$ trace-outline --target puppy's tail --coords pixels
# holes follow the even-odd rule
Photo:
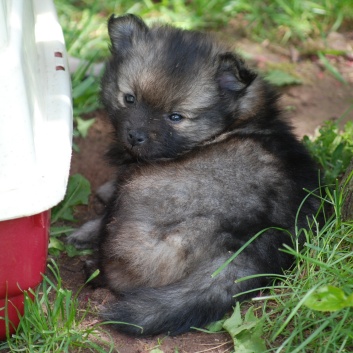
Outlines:
[[[227,311],[231,309],[234,304],[233,296],[251,288],[257,288],[262,280],[258,279],[235,283],[235,279],[252,274],[257,271],[242,268],[242,273],[231,264],[217,276],[213,278],[210,269],[200,268],[189,277],[171,285],[155,288],[140,288],[124,292],[119,296],[118,300],[103,312],[103,319],[119,322],[113,325],[120,331],[134,336],[147,336],[165,333],[176,335],[188,331],[193,327],[201,328],[211,322],[221,319]],[[214,270],[219,267],[212,266]],[[241,299],[245,299],[244,295]]]

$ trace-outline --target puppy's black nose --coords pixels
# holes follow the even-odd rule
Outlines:
[[[129,130],[128,133],[127,139],[131,146],[137,146],[142,144],[147,140],[147,136],[146,135],[143,131],[135,130]]]

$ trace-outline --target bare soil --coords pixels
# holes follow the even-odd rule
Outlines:
[[[282,88],[282,106],[293,126],[297,135],[301,138],[304,134],[314,134],[316,129],[323,121],[334,118],[339,118],[353,103],[353,56],[330,57],[331,62],[339,71],[346,80],[347,84],[340,83],[327,71],[323,67],[316,58],[311,56],[300,58],[294,50],[273,47],[267,43],[255,44],[244,40],[237,44],[241,51],[251,55],[253,65],[261,69],[265,69],[277,65],[294,68],[295,72],[302,80],[303,84]],[[109,129],[104,118],[104,112],[99,111],[94,114],[97,118],[86,139],[76,139],[75,143],[79,146],[80,152],[73,152],[71,174],[79,173],[85,176],[91,183],[93,195],[89,206],[79,208],[77,215],[80,224],[92,218],[103,209],[94,198],[94,192],[99,186],[110,179],[112,175],[112,170],[105,161],[103,157],[109,143]],[[107,329],[113,340],[117,352],[126,353],[148,352],[157,347],[166,353],[227,352],[233,351],[230,337],[225,334],[209,334],[198,332],[189,333],[175,337],[162,336],[144,339],[128,337],[112,330],[109,326]],[[66,287],[75,290],[84,282],[84,278],[82,269],[85,258],[72,258],[62,255],[59,260],[63,282]],[[92,289],[88,287],[84,289],[80,296],[83,308],[90,299],[93,313],[88,319],[87,324],[93,324],[99,319],[96,313],[99,309],[112,296],[107,289]],[[332,41],[331,46],[343,45],[345,49],[352,50],[353,33],[349,33]],[[343,121],[353,120],[353,110],[344,117]]]

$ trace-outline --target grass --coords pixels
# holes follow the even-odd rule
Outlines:
[[[148,23],[154,21],[167,22],[183,28],[192,29],[218,29],[230,23],[236,27],[241,26],[250,38],[258,40],[268,39],[281,41],[282,43],[303,41],[310,37],[313,38],[324,37],[331,31],[336,31],[343,26],[347,26],[353,22],[353,8],[351,0],[255,0],[251,2],[244,0],[196,0],[192,1],[182,0],[162,0],[158,1],[146,0],[142,1],[122,0],[106,0],[103,5],[94,0],[79,0],[75,1],[61,0],[54,0],[60,15],[60,21],[64,28],[64,32],[70,54],[82,58],[92,58],[92,53],[100,52],[99,58],[105,58],[107,51],[106,18],[113,13],[119,15],[130,12],[143,17]]]
[[[292,248],[287,247],[283,250],[293,255],[296,260],[294,267],[284,275],[278,277],[276,282],[251,301],[236,306],[233,315],[209,326],[209,332],[226,331],[233,338],[235,351],[239,353],[243,352],[260,353],[268,352],[285,353],[312,353],[351,352],[353,348],[353,334],[351,329],[353,322],[353,221],[343,221],[341,211],[345,196],[345,187],[337,182],[334,187],[326,187],[326,198],[321,197],[322,204],[328,212],[323,212],[324,220],[320,225],[315,218],[308,220],[309,229],[296,229],[296,235],[304,231],[306,238],[304,248],[300,251],[298,244]],[[353,178],[353,171],[349,178]]]
[[[100,84],[100,76],[95,76],[90,74],[90,68],[94,62],[93,58],[86,62],[83,61],[72,75],[72,88],[73,110],[74,120],[76,124],[75,136],[86,137],[89,129],[93,124],[96,118],[84,118],[84,116],[100,108],[99,96]]]
[[[233,13],[237,13],[242,12],[248,22],[247,33],[258,40],[262,40],[268,38],[272,40],[277,39],[283,43],[303,41],[309,38],[325,37],[330,31],[337,31],[344,24],[352,21],[353,17],[353,9],[351,0],[342,0],[338,2],[334,0],[303,0],[299,1],[293,0],[255,0],[251,2],[244,0],[230,2],[234,4]]]
[[[353,221],[342,220],[342,209],[346,194],[347,185],[353,177],[353,171],[347,180],[339,182],[353,157],[353,127],[352,122],[348,122],[341,131],[338,122],[328,121],[318,130],[318,134],[312,139],[305,137],[304,141],[307,146],[323,171],[326,183],[325,196],[322,200],[324,221],[318,224],[316,220],[309,222],[310,226],[306,231],[298,229],[296,233],[305,232],[306,242],[303,250],[299,251],[297,247],[284,249],[295,257],[296,261],[295,267],[281,278],[280,283],[269,288],[269,292],[264,296],[255,298],[252,310],[257,309],[258,315],[261,319],[258,323],[263,330],[263,339],[267,342],[268,352],[285,353],[312,353],[349,352],[353,350],[353,334],[351,330],[353,323]]]
[[[58,267],[53,260],[48,266],[53,276],[43,276],[43,282],[35,291],[31,290],[25,293],[24,307],[25,315],[22,317],[16,333],[9,337],[6,342],[0,343],[0,350],[6,350],[6,352],[45,353],[49,352],[54,353],[72,353],[84,350],[92,352],[107,353],[113,351],[113,345],[109,340],[101,338],[103,336],[107,337],[107,333],[104,334],[100,324],[92,325],[85,321],[90,311],[89,304],[86,309],[80,310],[78,297],[83,287],[83,286],[78,289],[75,294],[70,290],[64,288],[63,286]],[[53,281],[50,277],[54,277]]]
[[[349,121],[345,124],[342,130],[339,127],[339,121],[326,121],[318,130],[315,136],[311,137],[305,136],[303,140],[304,143],[321,168],[324,172],[325,183],[334,185],[337,178],[341,178],[346,170],[353,156],[353,122]],[[353,108],[352,106],[349,110]]]
[[[311,353],[349,352],[353,350],[353,335],[350,328],[353,324],[353,221],[342,220],[342,209],[346,194],[346,186],[353,177],[353,171],[346,181],[339,182],[353,157],[353,125],[349,121],[341,131],[338,125],[339,121],[328,121],[319,130],[317,135],[311,139],[304,137],[305,143],[323,171],[326,184],[325,189],[325,196],[322,200],[324,220],[319,225],[316,220],[310,222],[310,227],[306,230],[297,229],[297,233],[304,232],[306,237],[306,242],[303,250],[299,251],[297,247],[284,249],[295,257],[296,261],[295,267],[282,278],[279,285],[273,285],[266,296],[256,298],[254,306],[258,309],[258,315],[262,317],[263,335],[270,352],[283,353]]]
[[[265,320],[264,330],[266,339],[271,352],[306,353],[311,352],[325,353],[351,351],[353,347],[353,335],[351,329],[353,322],[353,295],[353,222],[341,220],[341,212],[344,195],[344,190],[337,184],[333,192],[327,189],[328,195],[324,202],[334,211],[319,228],[315,223],[306,233],[307,241],[303,250],[299,252],[289,248],[285,250],[296,256],[296,267],[287,274],[278,286],[273,286],[265,297],[256,298],[256,305],[261,304],[262,310],[262,315]]]

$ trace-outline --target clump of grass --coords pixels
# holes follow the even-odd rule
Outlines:
[[[267,352],[286,353],[316,353],[347,352],[353,350],[353,336],[351,329],[353,321],[353,221],[342,220],[342,210],[347,195],[349,182],[353,177],[353,171],[347,178],[344,184],[340,184],[338,180],[342,175],[353,156],[353,122],[347,123],[342,131],[338,128],[338,122],[329,121],[324,125],[316,139],[306,141],[312,153],[324,169],[326,179],[330,184],[323,186],[325,192],[319,197],[322,203],[321,215],[308,220],[308,229],[296,229],[296,236],[303,232],[306,240],[303,249],[297,244],[292,248],[286,246],[283,251],[291,254],[295,259],[295,266],[283,276],[278,276],[276,282],[266,290],[262,296],[254,298],[251,302],[242,304],[242,309],[256,313],[258,319],[247,322],[238,333],[244,338],[255,330],[262,331],[262,339],[266,342]],[[251,352],[256,353],[265,351],[264,349],[253,346]],[[220,328],[216,324],[216,330],[224,329],[222,320]]]
[[[63,29],[68,55],[82,61],[75,72],[72,73],[72,86],[73,112],[75,127],[74,136],[86,137],[89,129],[95,121],[95,118],[86,119],[86,115],[95,111],[101,107],[99,99],[100,83],[100,74],[96,75],[92,74],[92,67],[96,62],[105,60],[109,54],[108,41],[105,16],[101,15],[99,11],[101,6],[87,6],[83,10],[78,4],[70,2],[66,0],[56,0],[55,3],[58,13],[60,23]]]
[[[101,106],[99,99],[100,85],[100,75],[96,76],[91,73],[91,69],[94,64],[93,58],[88,61],[82,61],[77,70],[71,75],[72,81],[73,116],[74,116],[75,127],[74,136],[86,137],[89,129],[95,121],[95,118],[85,118],[85,115],[93,112],[99,109]]]
[[[326,36],[328,32],[338,30],[344,22],[353,20],[353,10],[351,0],[342,0],[338,2],[334,0],[301,0],[303,1],[289,0],[285,1],[281,0],[255,0],[251,2],[243,0],[229,2],[233,6],[232,13],[245,13],[245,18],[249,23],[247,29],[247,33],[251,36],[262,40],[267,38],[272,39],[279,39],[283,44],[291,40],[298,41],[303,41],[310,37]]]
[[[303,41],[310,37],[326,36],[330,31],[337,31],[343,24],[353,22],[353,8],[350,0],[298,0],[255,0],[251,2],[244,0],[219,0],[215,1],[197,0],[192,1],[182,0],[139,1],[125,0],[107,0],[102,4],[94,0],[85,0],[75,1],[73,6],[66,0],[55,0],[68,44],[75,42],[70,53],[79,52],[79,57],[88,58],[93,48],[106,52],[104,40],[107,36],[105,26],[106,18],[112,13],[119,15],[129,12],[143,17],[148,22],[152,19],[173,24],[188,29],[217,29],[233,21],[242,23],[246,22],[243,26],[248,35],[254,39],[276,39],[285,43],[291,40],[298,41]]]
[[[83,287],[81,287],[74,295],[71,290],[63,288],[63,286],[58,267],[53,260],[48,266],[54,277],[54,282],[47,276],[43,276],[43,282],[35,291],[30,289],[29,292],[25,292],[24,309],[24,314],[21,318],[20,323],[15,334],[7,338],[6,342],[0,344],[0,350],[6,350],[7,352],[46,353],[78,352],[84,349],[93,352],[107,353],[113,351],[113,344],[102,338],[101,337],[102,333],[101,324],[91,325],[86,325],[85,320],[89,311],[89,307],[80,312],[78,297]],[[103,336],[107,336],[106,332]]]
[[[71,1],[63,0],[55,0],[55,5],[58,12],[59,20],[62,27],[65,39],[67,51],[70,56],[76,57],[81,59],[90,60],[94,59],[95,61],[104,59],[108,53],[108,38],[106,24],[107,19],[104,13],[102,15],[103,7],[101,3],[100,5],[86,4],[86,5],[82,2],[77,2],[73,5]],[[108,4],[106,8],[108,12],[111,9]]]
[[[253,299],[263,304],[263,316],[266,320],[264,328],[266,339],[273,352],[303,353],[314,352],[326,353],[335,352],[346,352],[351,350],[353,346],[353,335],[350,328],[353,324],[352,299],[353,287],[353,221],[344,223],[341,219],[341,211],[345,191],[337,184],[334,192],[328,190],[328,195],[324,201],[333,210],[333,214],[322,224],[313,223],[309,230],[304,230],[307,240],[302,251],[288,248],[284,250],[296,257],[296,266],[283,279],[280,284],[271,288],[269,295]]]
[[[308,229],[296,229],[296,236],[303,232],[306,239],[303,249],[296,243],[293,248],[287,246],[282,250],[292,255],[295,259],[294,267],[281,276],[276,276],[276,282],[266,289],[262,288],[256,290],[263,290],[263,295],[253,298],[251,302],[241,303],[241,310],[238,303],[232,316],[212,324],[208,328],[210,332],[227,331],[234,341],[236,351],[247,348],[246,352],[257,353],[269,352],[284,353],[313,353],[350,352],[353,347],[353,335],[351,329],[353,321],[353,221],[343,221],[341,215],[346,190],[336,182],[334,190],[326,187],[326,197],[319,196],[322,203],[322,215],[308,220]],[[329,213],[325,213],[324,209],[329,209]],[[353,171],[349,177],[353,178]]]
[[[255,298],[256,306],[261,303],[262,317],[265,321],[263,328],[266,341],[271,352],[291,353],[308,352],[328,353],[333,352],[346,352],[353,349],[353,335],[350,329],[353,324],[353,221],[342,221],[342,210],[346,197],[348,180],[353,177],[353,171],[345,183],[341,185],[339,181],[353,157],[353,123],[349,122],[340,130],[338,121],[328,121],[319,129],[319,133],[312,139],[305,137],[304,142],[323,170],[326,184],[325,191],[326,196],[321,198],[323,214],[319,221],[314,219],[308,229],[297,230],[297,233],[304,232],[307,241],[301,251],[298,246],[293,248],[286,247],[285,251],[293,255],[296,260],[295,267],[282,278],[280,283],[270,288],[268,295]]]
[[[339,126],[339,121],[326,121],[318,130],[316,135],[312,137],[305,136],[302,140],[312,155],[324,172],[325,183],[335,186],[336,179],[341,178],[346,170],[353,156],[353,121],[348,121],[341,130]]]

